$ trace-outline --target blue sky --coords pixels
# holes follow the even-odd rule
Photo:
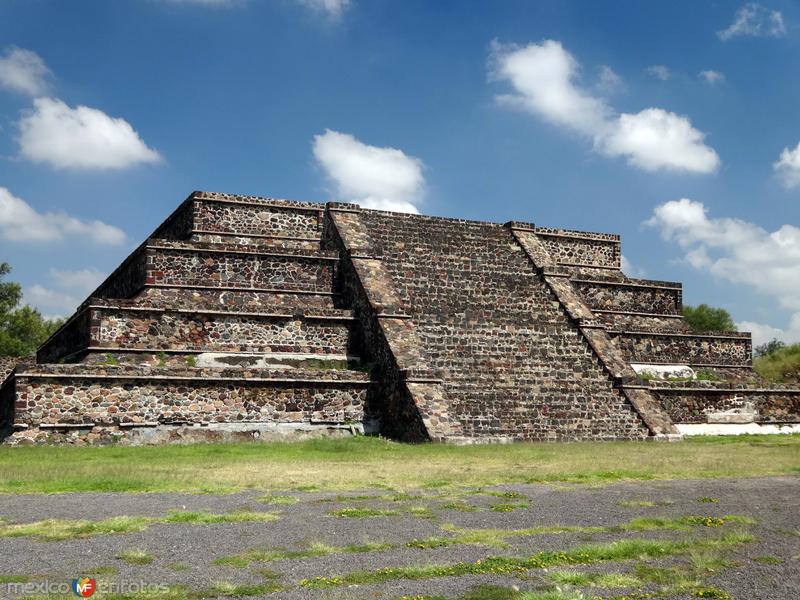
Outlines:
[[[521,220],[543,225],[621,233],[630,275],[684,282],[684,301],[725,306],[760,341],[774,337],[800,341],[800,57],[800,5],[780,0],[759,4],[736,2],[437,2],[406,0],[146,0],[77,2],[0,0],[0,259],[11,263],[29,302],[47,315],[65,315],[192,191],[200,189],[320,201],[335,199],[437,215],[496,221]]]

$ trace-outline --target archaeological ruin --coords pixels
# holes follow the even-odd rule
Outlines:
[[[346,435],[377,433],[399,440],[464,443],[545,440],[677,439],[691,433],[800,431],[800,389],[765,383],[752,370],[750,333],[692,332],[682,318],[682,289],[679,283],[629,278],[621,270],[619,236],[545,227],[519,221],[502,224],[368,210],[353,204],[303,202],[195,191],[122,263],[31,358],[0,370],[0,434],[6,443],[151,443],[177,441],[268,439],[321,434]]]

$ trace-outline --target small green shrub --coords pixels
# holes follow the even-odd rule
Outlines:
[[[760,376],[769,381],[780,383],[800,383],[800,344],[780,347],[770,353],[755,359],[753,363],[754,368]]]

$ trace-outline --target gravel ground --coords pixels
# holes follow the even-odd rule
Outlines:
[[[373,500],[343,499],[357,493],[290,493],[299,501],[290,505],[265,505],[257,492],[225,495],[153,494],[0,495],[0,517],[13,524],[49,519],[100,519],[124,515],[166,516],[173,511],[205,511],[217,513],[246,510],[280,513],[277,521],[216,524],[153,524],[143,532],[102,535],[59,541],[43,541],[26,537],[0,537],[0,576],[30,576],[36,581],[64,582],[76,576],[94,574],[98,568],[114,567],[118,572],[99,575],[97,579],[185,585],[193,589],[203,589],[217,581],[257,585],[265,580],[258,570],[268,568],[279,575],[287,590],[259,597],[295,599],[317,598],[388,599],[404,595],[433,594],[456,596],[479,584],[494,584],[536,590],[547,584],[546,573],[532,571],[525,577],[475,575],[316,590],[297,586],[301,579],[389,567],[471,562],[493,555],[525,556],[544,550],[563,550],[590,542],[607,542],[626,537],[665,538],[718,535],[723,528],[697,528],[691,532],[655,531],[640,533],[564,533],[508,538],[509,549],[469,545],[424,549],[404,547],[408,540],[447,535],[441,528],[447,522],[463,528],[526,528],[550,525],[615,526],[637,517],[735,514],[753,517],[758,523],[749,528],[757,540],[734,549],[729,557],[735,563],[707,581],[736,599],[788,600],[800,597],[800,478],[780,477],[751,479],[621,483],[601,487],[534,485],[498,486],[491,490],[519,492],[526,499],[494,497],[484,493],[465,493],[457,498],[479,508],[474,512],[461,512],[441,507],[456,494],[451,491],[427,490],[416,492],[425,497],[401,502],[379,497],[382,491],[359,492],[377,497]],[[213,565],[214,560],[250,549],[303,548],[316,541],[335,546],[376,542],[397,545],[387,550],[253,563],[247,568]],[[435,518],[424,518],[408,515],[368,518],[338,518],[329,512],[346,507],[398,509],[427,506]],[[155,558],[150,565],[130,565],[116,557],[129,549],[143,549]],[[628,572],[634,567],[629,561],[580,567],[581,572]],[[492,512],[490,505],[526,501],[530,506],[507,512]],[[586,594],[607,597],[625,590],[585,589]],[[6,585],[0,584],[0,598],[15,598]],[[679,558],[653,563],[667,566]],[[656,506],[636,505],[640,502],[653,502]],[[700,502],[705,496],[716,502]]]

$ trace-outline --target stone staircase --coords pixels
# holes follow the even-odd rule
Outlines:
[[[787,425],[800,431],[800,389],[762,383],[752,369],[749,333],[697,333],[690,330],[682,318],[682,289],[679,283],[630,278],[621,271],[620,236],[541,227],[519,221],[500,224],[366,210],[352,204],[299,202],[195,191],[115,270],[31,359],[16,366],[0,388],[0,436],[10,442],[146,442],[243,439],[320,434],[351,434],[376,431],[399,440],[465,443],[526,440],[671,439],[711,426],[770,431]]]
[[[325,205],[195,192],[82,304],[74,316],[38,350],[36,364],[20,364],[1,392],[15,406],[12,440],[109,440],[119,437],[135,440],[237,439],[308,432],[356,432],[371,427],[366,408],[371,376],[359,356],[359,345],[353,312],[343,305],[335,284],[339,255],[320,248]]]
[[[766,384],[752,369],[752,345],[750,332],[697,332],[690,329],[682,315],[682,287],[680,283],[630,278],[620,270],[619,238],[612,235],[537,228],[530,230],[543,243],[555,266],[564,270],[584,310],[574,314],[577,319],[592,319],[597,330],[592,335],[611,341],[612,348],[606,347],[606,352],[623,361],[630,367],[619,373],[619,388],[638,389],[654,398],[680,433],[726,432],[797,430],[800,419],[800,390],[793,386]]]

